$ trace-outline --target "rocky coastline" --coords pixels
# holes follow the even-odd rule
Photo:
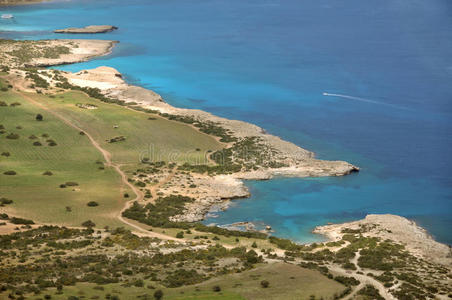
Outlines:
[[[50,40],[26,41],[22,41],[6,40],[0,39],[0,57],[1,65],[5,65],[12,69],[22,69],[25,67],[47,67],[88,61],[93,58],[104,56],[110,54],[113,48],[118,42],[109,40],[68,39]]]
[[[202,220],[214,204],[226,210],[229,199],[249,197],[249,192],[241,180],[266,180],[278,176],[304,177],[342,176],[357,172],[359,168],[347,162],[341,161],[329,161],[316,159],[314,153],[266,132],[258,126],[242,121],[225,119],[200,110],[176,108],[165,102],[160,95],[150,90],[128,84],[124,81],[121,73],[111,67],[99,67],[91,70],[83,70],[76,73],[48,70],[38,73],[40,77],[48,82],[51,88],[56,92],[61,89],[56,87],[58,82],[56,78],[65,77],[70,85],[86,88],[96,89],[106,97],[124,102],[126,106],[140,107],[143,109],[190,119],[202,124],[213,124],[226,132],[230,138],[239,141],[248,139],[259,141],[259,160],[264,161],[263,165],[254,164],[254,167],[219,175],[203,174],[192,172],[182,172],[174,177],[157,191],[161,195],[169,195],[177,190],[178,194],[192,197],[195,201],[187,205],[185,211],[181,214],[173,217],[173,221],[193,222]],[[44,67],[85,61],[95,57],[109,54],[117,42],[105,40],[55,40],[33,41],[5,41],[0,46],[1,56],[10,68],[16,68],[15,73],[25,77],[25,73],[20,67]],[[34,54],[25,61],[11,54],[21,51]],[[183,182],[194,182],[198,187],[197,189],[185,190],[180,187]],[[228,149],[234,146],[234,142],[226,141],[223,146]],[[48,54],[49,48],[57,53]]]
[[[270,152],[264,157],[276,163],[275,167],[266,165],[227,174],[211,174],[207,172],[178,171],[177,167],[163,167],[146,175],[147,182],[165,182],[153,191],[148,199],[139,199],[140,205],[155,201],[155,195],[163,197],[177,194],[190,197],[195,201],[186,203],[185,209],[181,214],[169,217],[171,222],[194,222],[203,220],[214,206],[218,211],[227,209],[232,199],[250,197],[250,193],[243,180],[267,180],[276,176],[299,177],[343,176],[359,171],[359,167],[344,161],[328,161],[316,159],[314,153],[266,132],[258,126],[242,121],[225,119],[200,110],[176,108],[167,103],[156,92],[126,83],[121,73],[108,66],[74,73],[36,68],[81,62],[111,53],[117,41],[85,40],[9,41],[0,39],[0,71],[7,73],[10,81],[25,92],[57,93],[65,92],[59,85],[61,76],[73,86],[97,90],[106,97],[125,102],[124,109],[150,110],[158,113],[189,118],[201,123],[214,124],[226,130],[230,136],[238,140],[257,138],[264,150]],[[439,243],[423,228],[413,221],[400,216],[387,214],[369,214],[363,219],[345,223],[317,226],[312,232],[323,235],[330,241],[301,245],[273,236],[268,239],[276,249],[268,249],[265,263],[273,263],[280,260],[295,266],[319,271],[330,278],[347,285],[348,292],[340,296],[346,299],[444,299],[451,298],[452,249],[450,245]],[[273,232],[272,228],[264,223],[243,221],[219,227],[230,230],[259,232],[267,234]],[[156,237],[178,242],[184,242],[178,236],[174,237],[135,226],[140,232],[136,234],[142,237]],[[117,28],[87,28],[70,28],[54,31],[58,33],[99,33],[111,31]],[[33,75],[49,83],[50,89],[35,89],[27,73],[34,68]],[[165,254],[187,249],[187,245],[168,243],[168,247],[156,252]],[[0,227],[0,234],[24,231],[26,227],[19,228],[13,223]],[[244,246],[252,249],[264,257],[265,251],[258,240],[259,246],[255,243]],[[96,105],[80,104],[80,109],[97,109]],[[130,179],[143,179],[141,174],[129,172]],[[20,4],[18,0],[0,0],[0,6],[5,3]],[[235,144],[230,141],[222,141],[226,150]],[[77,257],[84,251],[92,252],[94,247],[77,251]],[[200,245],[191,244],[192,249],[205,247],[203,241]],[[22,0],[23,4],[35,2],[40,0]],[[106,233],[97,232],[99,240]],[[212,240],[219,244],[219,239],[216,235]],[[225,271],[224,264],[222,269],[213,277]],[[152,189],[151,185],[146,185],[141,192],[146,188]],[[229,249],[234,246],[221,244]],[[27,228],[38,228],[37,224]],[[128,281],[123,286],[131,286]],[[367,296],[362,291],[370,291]],[[106,256],[103,251],[99,257]],[[211,158],[208,164],[214,164]],[[133,256],[144,254],[137,252]],[[37,262],[34,258],[31,266]],[[125,224],[130,224],[121,217]]]
[[[324,235],[331,241],[340,241],[344,235],[348,233],[358,233],[368,237],[377,237],[383,240],[389,240],[404,245],[409,252],[414,255],[433,262],[450,267],[452,266],[452,250],[450,246],[435,241],[431,235],[423,228],[419,226],[413,221],[400,216],[388,214],[369,214],[364,219],[340,224],[332,224],[323,226],[319,226],[314,229],[313,233]]]
[[[139,106],[143,108],[168,114],[193,118],[200,122],[212,122],[224,128],[233,136],[239,139],[251,137],[258,137],[266,147],[274,150],[270,159],[285,165],[281,167],[269,167],[237,172],[226,175],[213,176],[201,174],[192,174],[186,178],[179,176],[175,177],[158,191],[163,195],[169,195],[176,190],[179,194],[193,197],[195,201],[187,205],[183,214],[172,217],[171,221],[188,222],[202,221],[213,206],[219,206],[222,210],[227,209],[230,199],[249,197],[249,192],[241,180],[267,180],[276,176],[287,177],[308,177],[343,176],[359,171],[359,168],[347,162],[318,160],[313,153],[287,141],[283,140],[276,136],[266,133],[264,129],[252,124],[242,121],[225,119],[200,110],[176,108],[165,102],[160,95],[154,92],[140,87],[127,84],[119,71],[109,67],[100,67],[90,70],[85,70],[75,73],[64,72],[65,76],[71,84],[84,87],[97,88],[106,96]],[[194,182],[198,187],[204,187],[204,193],[180,190],[178,183],[185,183]],[[230,147],[227,143],[224,147]]]
[[[314,153],[304,149],[290,142],[285,141],[278,137],[267,133],[261,127],[242,121],[222,118],[201,110],[176,108],[165,102],[160,95],[152,91],[139,87],[127,84],[119,71],[109,67],[100,67],[90,70],[85,70],[75,73],[64,73],[70,83],[84,87],[99,88],[104,95],[129,103],[133,103],[146,109],[154,110],[163,113],[193,118],[199,122],[212,122],[227,130],[233,136],[237,138],[256,137],[260,138],[263,143],[276,150],[271,159],[285,163],[285,167],[271,168],[261,168],[257,170],[236,173],[232,176],[239,179],[260,180],[270,179],[275,176],[306,177],[341,176],[350,174],[359,171],[359,167],[343,161],[329,161],[316,159]]]

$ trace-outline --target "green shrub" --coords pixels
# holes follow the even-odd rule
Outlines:
[[[99,205],[98,203],[94,201],[91,201],[87,203],[87,206],[91,207],[95,207]]]
[[[7,171],[6,171],[2,174],[7,175],[16,175],[17,173],[15,171],[11,170]]]
[[[88,220],[84,222],[81,224],[83,227],[89,227],[87,228],[95,227],[96,225],[95,223],[90,220]]]
[[[163,291],[159,289],[160,290],[156,290],[154,293],[154,295],[153,295],[156,300],[159,300],[163,298]]]
[[[36,118],[37,121],[42,121],[43,120],[43,116],[41,114],[37,114],[35,118]]]
[[[218,285],[216,285],[212,287],[212,290],[215,292],[220,292],[221,291],[221,287]]]
[[[36,224],[31,220],[15,217],[12,217],[10,221],[11,223],[16,224],[20,224],[27,225]]]
[[[360,284],[360,281],[356,279],[353,277],[339,276],[337,276],[333,279],[347,286],[355,286]]]
[[[0,206],[2,206],[13,203],[13,200],[3,197],[1,197],[0,200]]]
[[[279,238],[272,236],[270,236],[269,239],[270,243],[277,245],[277,247],[284,250],[295,251],[299,250],[303,247],[300,245],[298,245],[291,241],[292,240]]]
[[[11,133],[5,137],[8,139],[19,139],[20,135],[19,137],[19,134],[13,133]]]
[[[377,289],[371,285],[368,284],[363,288],[357,292],[358,295],[362,295],[370,297],[370,299],[379,300],[384,300],[384,299],[379,293]],[[413,298],[405,298],[408,299],[415,299]],[[406,296],[405,294],[404,296]]]
[[[268,288],[269,286],[269,282],[266,280],[262,280],[260,283],[262,288]]]
[[[172,288],[179,287],[185,285],[189,285],[198,283],[204,281],[206,278],[195,270],[193,269],[189,270],[181,269],[177,269],[164,279],[163,284],[168,287]]]
[[[126,137],[122,136],[119,136],[112,138],[107,142],[112,143],[124,141],[126,140]]]

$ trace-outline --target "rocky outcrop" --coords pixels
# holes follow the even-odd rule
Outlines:
[[[103,33],[110,32],[119,28],[114,26],[108,25],[91,25],[81,28],[72,28],[60,29],[54,30],[54,33],[59,33],[80,34],[90,34]]]
[[[229,204],[229,200],[233,199],[249,197],[250,194],[247,188],[242,181],[227,175],[210,176],[199,174],[190,174],[190,180],[196,185],[196,189],[192,189],[192,191],[181,189],[181,182],[186,182],[182,177],[174,178],[175,183],[174,185],[174,189],[161,189],[160,191],[168,195],[173,194],[175,190],[184,195],[195,199],[193,203],[188,203],[185,207],[184,213],[170,218],[172,221],[187,222],[193,222],[203,220],[212,207],[215,206],[217,210],[226,210]]]
[[[346,232],[358,232],[366,236],[371,236],[378,237],[384,240],[388,239],[404,245],[409,252],[416,256],[420,256],[428,261],[433,261],[450,267],[452,263],[452,252],[450,247],[444,244],[437,242],[429,235],[427,231],[412,221],[400,216],[388,214],[379,215],[375,214],[369,214],[365,219],[347,223],[322,226],[316,227],[313,232],[324,235],[334,241],[340,240]]]

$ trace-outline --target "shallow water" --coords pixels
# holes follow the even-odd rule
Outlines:
[[[235,200],[229,210],[205,221],[209,223],[227,224],[237,221],[262,221],[275,229],[277,235],[304,242],[314,241],[322,238],[309,233],[315,225],[358,219],[369,213],[394,213],[414,219],[429,230],[439,241],[452,243],[452,182],[451,178],[452,112],[452,6],[449,0],[384,0],[380,1],[354,0],[344,2],[293,0],[250,1],[202,0],[171,1],[155,0],[132,0],[125,3],[109,0],[56,2],[4,9],[1,13],[14,13],[15,20],[0,20],[3,37],[29,39],[56,38],[97,38],[121,40],[112,55],[85,63],[60,67],[72,71],[104,65],[113,66],[126,75],[128,81],[157,91],[170,103],[177,106],[203,109],[225,117],[244,120],[260,125],[270,132],[316,152],[319,158],[347,160],[361,167],[363,172],[348,177],[307,179],[282,178],[269,181],[247,182],[253,196],[249,199]],[[92,24],[110,24],[120,27],[118,31],[101,35],[55,35],[51,31],[57,28],[84,26]]]

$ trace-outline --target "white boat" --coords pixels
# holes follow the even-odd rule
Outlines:
[[[2,14],[1,17],[3,19],[11,19],[15,17],[11,14]]]

